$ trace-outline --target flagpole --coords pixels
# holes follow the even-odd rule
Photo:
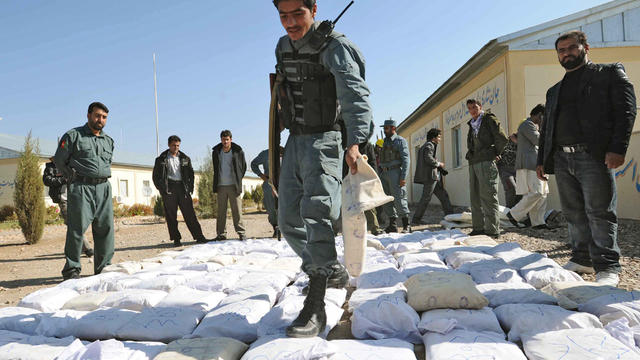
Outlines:
[[[155,109],[156,131],[156,140],[157,156],[159,156],[159,134],[158,127],[159,129],[158,118],[158,106],[157,91],[157,87],[156,66],[156,57],[155,53],[153,53],[153,57],[154,77],[154,89],[155,105]]]

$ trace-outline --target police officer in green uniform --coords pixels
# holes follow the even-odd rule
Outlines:
[[[114,146],[114,140],[102,131],[106,123],[109,110],[103,103],[95,102],[89,105],[86,125],[69,130],[61,139],[54,158],[55,165],[70,181],[68,192],[68,215],[65,254],[66,262],[62,271],[63,279],[79,278],[81,269],[80,259],[82,247],[82,236],[91,223],[94,243],[94,273],[99,274],[105,266],[110,264],[114,251],[114,230],[112,196],[111,187],[108,179],[111,175],[111,165]]]
[[[268,215],[268,221],[272,226],[274,231],[272,237],[278,237],[278,224],[275,197],[273,193],[272,188],[268,181],[269,167],[269,159],[268,148],[259,153],[257,157],[252,160],[250,165],[253,172],[263,180],[262,186],[263,196],[263,204]],[[259,170],[262,164],[263,171]],[[282,155],[282,148],[281,153]]]
[[[307,295],[302,311],[287,329],[288,337],[313,337],[322,332],[327,324],[324,299],[326,287],[344,287],[348,281],[348,275],[337,259],[332,221],[336,221],[339,216],[341,204],[341,182],[343,153],[352,172],[357,172],[356,161],[360,155],[358,145],[367,141],[373,132],[372,112],[369,100],[369,90],[364,79],[364,59],[358,48],[343,35],[314,21],[317,9],[315,0],[273,0],[287,34],[279,40],[276,49],[276,80],[280,117],[289,132],[281,167],[278,218],[280,230],[291,247],[302,259],[302,269],[310,278]],[[343,142],[347,149],[344,154]]]
[[[389,224],[385,230],[388,233],[398,231],[396,223],[397,216],[401,216],[403,227],[402,233],[408,233],[412,231],[409,222],[409,212],[406,185],[406,179],[410,163],[408,143],[404,138],[396,134],[396,123],[393,119],[385,120],[383,125],[385,137],[381,152],[380,161],[381,176],[380,177],[385,193],[394,197],[394,202],[385,204],[383,207],[386,214],[389,219]]]

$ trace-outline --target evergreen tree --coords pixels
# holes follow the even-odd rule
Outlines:
[[[213,164],[211,156],[211,149],[208,148],[205,160],[199,169],[201,173],[198,182],[198,196],[199,202],[198,206],[201,218],[215,218],[217,215],[217,197],[213,190],[213,179],[214,173]]]
[[[259,210],[261,207],[264,196],[262,188],[262,186],[256,186],[252,192],[251,196],[253,200],[256,204]]]
[[[46,210],[44,200],[44,187],[38,154],[39,148],[37,141],[33,139],[30,131],[25,141],[24,150],[21,154],[17,167],[15,182],[14,202],[19,224],[26,240],[30,244],[35,244],[41,239],[44,227]]]

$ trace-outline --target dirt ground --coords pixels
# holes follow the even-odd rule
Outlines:
[[[64,264],[64,242],[66,230],[65,225],[46,226],[43,238],[38,244],[30,245],[26,244],[20,230],[0,230],[0,306],[14,306],[26,295],[41,288],[53,286],[63,281],[60,272]],[[114,263],[132,260],[139,260],[155,256],[161,252],[173,248],[173,243],[169,241],[166,224],[152,217],[117,219],[116,226]],[[501,242],[516,241],[525,249],[546,254],[563,266],[568,261],[570,254],[566,225],[557,229],[536,231],[531,229],[521,229],[505,231],[501,238]],[[622,219],[619,223],[619,244],[623,256],[621,260],[624,269],[620,275],[620,287],[628,290],[640,289],[640,246],[636,245],[640,234],[640,221]],[[271,236],[272,228],[268,223],[266,213],[253,212],[244,216],[245,225],[248,238],[262,238]],[[431,224],[414,227],[413,230],[440,230],[441,210],[439,206],[430,206],[423,220]],[[352,338],[350,327],[349,315],[346,311],[339,324],[329,335],[329,339]],[[215,237],[216,219],[200,220],[205,236],[209,238]],[[179,228],[183,236],[183,248],[195,244],[184,223],[180,221]],[[90,258],[82,257],[82,276],[93,275],[93,265]],[[230,217],[227,221],[228,236],[232,239],[235,235]],[[423,347],[416,345],[416,354],[423,354]],[[586,280],[594,280],[593,276],[584,275]],[[86,234],[91,241],[91,235],[89,230]],[[350,288],[348,292],[348,297],[354,289]],[[462,231],[469,232],[470,228]]]

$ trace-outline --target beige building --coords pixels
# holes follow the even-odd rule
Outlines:
[[[398,126],[398,133],[407,139],[414,159],[420,146],[426,141],[426,132],[434,126],[443,130],[443,140],[438,149],[440,159],[445,162],[449,174],[445,179],[445,184],[454,205],[469,206],[468,164],[465,158],[469,116],[465,102],[467,98],[480,99],[485,110],[489,109],[496,114],[506,134],[516,132],[520,123],[528,117],[529,112],[536,104],[545,102],[545,91],[563,78],[564,70],[559,64],[554,46],[555,39],[562,33],[577,29],[586,32],[590,46],[590,59],[596,63],[621,62],[635,87],[636,98],[640,99],[640,0],[617,0],[495,39],[490,41],[470,59]],[[624,166],[616,170],[618,197],[618,215],[622,218],[640,219],[638,204],[640,199],[640,122],[636,120]],[[409,196],[413,202],[418,201],[423,187],[412,183],[416,163],[412,161],[409,182]],[[555,180],[552,175],[549,207],[560,208]],[[500,189],[500,202],[504,204],[503,191]]]
[[[120,203],[127,205],[140,204],[150,205],[153,197],[159,194],[152,181],[152,173],[155,157],[124,152],[115,150],[112,166],[112,175],[109,180],[111,184],[113,197]],[[15,185],[15,179],[20,153],[24,146],[25,137],[4,134],[0,134],[0,206],[8,204],[13,205],[13,196]],[[55,142],[39,139],[41,166],[43,172],[46,163],[55,152],[57,146]],[[252,190],[262,184],[262,180],[253,174],[249,173],[243,179],[243,192]],[[45,185],[45,203],[51,206],[52,202],[48,195],[48,189]],[[197,188],[199,173],[195,173],[195,186],[193,197],[197,197]]]

